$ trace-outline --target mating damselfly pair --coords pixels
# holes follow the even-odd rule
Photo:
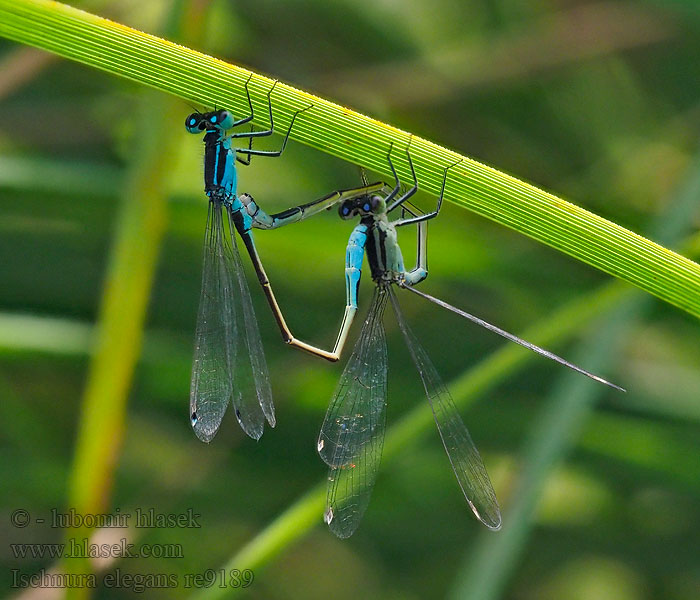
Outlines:
[[[226,133],[255,118],[247,80],[245,87],[250,114],[238,120],[227,110],[191,114],[186,121],[187,131],[205,134],[204,178],[209,207],[204,248],[202,288],[197,323],[190,398],[191,423],[197,436],[208,443],[216,434],[230,402],[245,433],[257,440],[262,435],[265,419],[274,428],[275,418],[270,379],[249,291],[238,251],[235,230],[243,241],[284,342],[331,361],[339,360],[358,306],[360,278],[366,254],[376,289],[362,330],[326,414],[316,448],[329,469],[327,503],[324,518],[334,533],[343,538],[353,534],[368,504],[380,463],[385,429],[388,363],[383,321],[384,308],[390,300],[405,341],[422,380],[441,439],[465,497],[476,517],[493,530],[501,526],[501,515],[488,474],[446,386],[404,318],[392,285],[411,291],[510,340],[611,387],[621,388],[535,345],[414,288],[427,277],[427,222],[439,214],[451,165],[444,170],[442,186],[435,210],[424,214],[409,200],[419,188],[410,152],[410,139],[404,152],[414,181],[408,190],[403,189],[392,160],[392,147],[387,148],[387,161],[395,182],[393,186],[380,182],[334,192],[314,201],[269,216],[248,194],[237,195],[236,161],[248,165],[254,156],[281,156],[297,116],[313,107],[298,109],[292,116],[279,151],[252,149],[253,139],[274,134],[274,124],[271,97],[275,84],[267,91],[269,126],[266,130]],[[285,321],[255,245],[251,229],[274,229],[306,218],[338,204],[340,218],[361,220],[350,235],[345,260],[346,308],[333,349],[325,350],[294,338]],[[418,242],[416,268],[406,270],[397,237],[397,227],[416,225]],[[238,149],[233,141],[245,137],[249,144]],[[388,215],[401,208],[401,217],[391,221]]]

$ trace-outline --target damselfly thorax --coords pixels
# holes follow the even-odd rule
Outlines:
[[[367,226],[367,240],[365,248],[372,278],[376,282],[386,282],[397,283],[404,280],[405,268],[401,249],[399,245],[396,227],[389,221],[385,213],[363,219],[361,223]]]

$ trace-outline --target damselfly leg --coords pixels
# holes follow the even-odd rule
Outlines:
[[[282,312],[262,263],[250,231],[239,228],[239,233],[243,240],[271,310],[280,330],[281,335],[285,343],[332,362],[338,361],[345,345],[348,333],[354,318],[357,307],[352,294],[352,273],[346,269],[346,281],[347,295],[346,306],[333,349],[326,350],[300,340],[293,335]],[[253,227],[264,229],[274,229],[289,224],[298,222],[346,200],[377,192],[385,185],[381,183],[374,183],[357,188],[337,191],[315,201],[271,215],[264,212],[249,195],[243,194],[240,199],[252,221]]]
[[[279,157],[285,150],[294,124],[298,116],[309,109],[313,108],[313,104],[298,110],[292,116],[281,146],[278,150],[271,151],[267,150],[252,150],[252,138],[268,136],[274,134],[274,122],[271,99],[272,92],[277,84],[276,80],[267,93],[270,124],[268,130],[258,131],[254,131],[233,133],[228,136],[229,139],[250,137],[248,148],[236,148],[235,153],[247,155],[248,159],[243,159],[237,155],[238,162],[249,166],[252,156],[258,156]],[[248,96],[251,107],[251,116],[252,114],[252,101],[251,103],[249,94]]]

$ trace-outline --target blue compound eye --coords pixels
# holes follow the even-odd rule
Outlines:
[[[233,116],[229,111],[225,110],[220,110],[218,116],[218,123],[219,127],[225,130],[230,128],[234,126],[234,120]]]
[[[202,115],[198,113],[193,113],[188,116],[185,122],[186,129],[191,133],[195,134],[201,132],[203,128],[203,122]]]
[[[354,203],[351,201],[345,201],[339,206],[338,210],[339,216],[343,219],[347,219],[353,216],[355,209]]]

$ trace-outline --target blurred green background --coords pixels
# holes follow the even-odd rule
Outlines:
[[[14,558],[9,543],[61,542],[65,531],[36,524],[16,529],[9,517],[19,507],[39,519],[67,509],[72,463],[110,253],[117,230],[128,229],[129,177],[138,172],[148,106],[154,131],[172,131],[160,151],[167,165],[151,182],[168,197],[157,271],[143,283],[150,295],[143,345],[132,376],[119,376],[129,395],[122,443],[118,426],[96,434],[116,442],[114,483],[105,487],[105,510],[201,513],[201,528],[137,529],[135,544],[182,543],[184,559],[125,559],[100,566],[104,572],[188,574],[218,568],[326,474],[314,448],[319,426],[345,361],[330,365],[284,347],[250,270],[249,277],[271,374],[279,424],[256,444],[244,436],[230,413],[210,446],[196,440],[188,422],[188,392],[206,210],[202,186],[202,143],[183,129],[188,104],[173,99],[176,118],[159,124],[157,106],[169,100],[119,79],[0,40],[0,402],[2,585],[11,594],[13,568],[27,575],[55,565],[51,559]],[[577,325],[577,336],[553,350],[593,366],[629,390],[626,396],[565,375],[559,367],[539,359],[497,381],[461,412],[491,474],[504,511],[504,531],[490,533],[471,518],[436,432],[407,443],[380,473],[364,522],[350,540],[340,541],[319,524],[256,570],[255,582],[243,592],[249,598],[482,598],[607,600],[696,599],[700,593],[700,377],[697,321],[658,301],[623,295],[609,320]],[[651,238],[679,247],[700,225],[700,72],[700,10],[695,2],[451,2],[446,0],[389,2],[304,0],[240,2],[192,2],[201,11],[195,47],[314,92],[512,173]],[[610,278],[545,247],[448,204],[430,227],[427,291],[516,333],[596,294]],[[296,336],[327,346],[333,341],[344,303],[344,250],[351,227],[332,212],[295,226],[257,236],[260,253]],[[239,185],[271,213],[359,183],[358,167],[291,143],[282,160],[259,159],[239,170]],[[402,297],[404,310],[447,383],[504,345],[502,340],[412,296]],[[392,317],[387,318],[390,372],[388,426],[426,399]],[[164,32],[177,4],[127,1],[74,3],[147,32]],[[144,592],[152,598],[187,598],[194,590],[182,587]],[[133,589],[99,587],[95,598],[130,598]],[[403,233],[407,261],[414,257],[413,236]],[[372,283],[364,277],[361,304],[367,305]],[[435,199],[423,194],[417,202],[427,210]]]

